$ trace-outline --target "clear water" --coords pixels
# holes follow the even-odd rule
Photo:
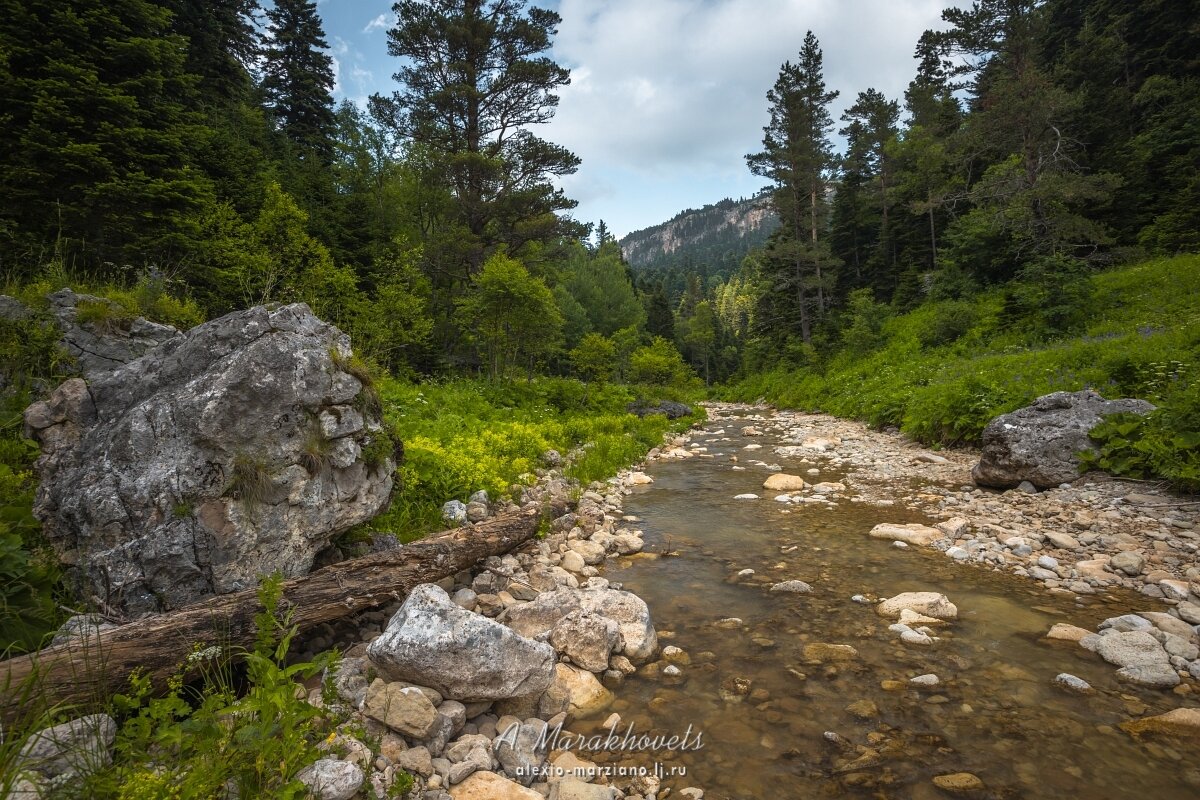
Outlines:
[[[1200,704],[1200,698],[1120,684],[1112,666],[1072,643],[1040,641],[1055,621],[1091,627],[1110,615],[1153,608],[1153,601],[1128,592],[1075,600],[1052,597],[1032,581],[952,562],[940,553],[913,548],[902,551],[865,535],[878,522],[924,521],[911,511],[840,501],[836,508],[777,504],[760,484],[770,472],[750,466],[743,446],[752,441],[765,446],[754,455],[800,474],[811,465],[774,457],[779,430],[751,439],[741,436],[738,425],[717,420],[707,430],[725,429],[729,441],[700,437],[714,457],[656,463],[648,471],[656,480],[626,499],[625,513],[639,516],[649,552],[675,551],[672,557],[623,559],[605,573],[647,601],[664,643],[682,647],[691,657],[682,686],[635,676],[618,689],[614,709],[639,729],[681,734],[688,724],[704,732],[705,748],[665,762],[688,767],[687,777],[669,779],[666,785],[705,787],[707,798],[946,797],[930,782],[934,775],[971,771],[987,785],[975,798],[1200,798],[1200,760],[1193,745],[1135,742],[1115,726],[1133,716]],[[871,607],[850,600],[856,594],[881,597],[912,590],[944,592],[958,606],[959,618],[933,647],[903,645]],[[810,643],[849,644],[859,652],[854,661],[806,663],[803,650]],[[1077,675],[1097,689],[1091,696],[1071,695],[1051,683],[1061,671]],[[771,583],[801,579],[814,586],[811,595],[768,594]],[[722,700],[720,687],[744,678],[754,693],[737,701]],[[938,674],[942,684],[932,689],[912,689],[906,680],[925,673]],[[627,764],[635,760],[619,754],[593,753],[593,759]],[[734,573],[749,567],[757,572],[748,582],[732,582]],[[827,742],[825,731],[838,732],[854,749]],[[730,616],[744,621],[736,630],[713,625]],[[885,691],[881,681],[906,682],[899,691]],[[730,455],[739,455],[746,471],[733,471]],[[735,494],[759,493],[758,501],[735,501]],[[837,474],[826,473],[808,480],[837,480]]]

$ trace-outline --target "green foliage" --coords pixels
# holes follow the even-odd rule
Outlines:
[[[563,319],[554,301],[553,295],[542,280],[531,275],[521,262],[497,253],[485,263],[473,289],[455,303],[460,324],[470,337],[480,345],[489,374],[494,379],[506,375],[512,367],[525,367],[530,377],[536,363],[555,350],[561,338]]]
[[[617,366],[617,352],[611,341],[598,333],[588,333],[569,354],[573,368],[583,379],[603,383],[611,378]]]
[[[682,357],[673,344],[657,336],[650,345],[638,348],[630,356],[629,376],[631,381],[659,386],[683,386],[695,380],[695,375],[683,361]]]
[[[750,375],[736,385],[716,392],[722,398],[748,400],[763,398],[779,404],[862,419],[876,426],[897,426],[921,441],[933,444],[977,443],[987,421],[1050,392],[1094,387],[1107,396],[1136,396],[1156,401],[1175,396],[1187,378],[1200,346],[1200,256],[1187,256],[1148,262],[1094,275],[1088,280],[1089,323],[1080,336],[1045,341],[1008,325],[1003,316],[1007,292],[1001,288],[971,300],[928,303],[884,322],[876,349],[858,356],[844,350],[827,361]],[[1187,414],[1162,418],[1187,438]],[[1187,465],[1173,467],[1164,455],[1159,463],[1184,475]]]
[[[1099,447],[1097,452],[1085,451],[1079,455],[1083,470],[1101,469],[1117,475],[1138,478],[1160,477],[1169,480],[1176,489],[1189,492],[1200,492],[1200,380],[1174,390],[1163,405],[1147,416],[1126,413],[1109,416],[1089,434]]]
[[[394,533],[406,540],[440,527],[440,505],[451,498],[466,499],[472,492],[485,488],[493,498],[508,495],[512,485],[528,483],[545,450],[554,449],[564,454],[585,443],[593,443],[570,473],[584,481],[605,478],[640,458],[649,448],[658,444],[664,431],[691,423],[683,420],[669,423],[661,416],[642,421],[625,410],[635,395],[629,388],[613,384],[586,386],[574,380],[539,378],[529,383],[489,383],[461,380],[414,385],[385,379],[380,386],[386,419],[404,445],[405,462],[397,468],[397,486],[390,509],[370,523],[374,530]]]
[[[307,791],[295,775],[319,757],[318,744],[327,735],[335,721],[301,697],[299,683],[334,665],[336,654],[328,653],[312,662],[285,663],[296,629],[290,622],[290,612],[281,613],[282,580],[278,575],[264,579],[259,591],[260,612],[255,616],[256,642],[251,650],[227,654],[221,646],[197,646],[168,682],[166,695],[156,695],[147,676],[135,673],[126,692],[113,696],[114,713],[123,721],[116,740],[114,764],[91,775],[78,790],[79,797],[132,799],[170,797],[186,800],[214,797],[233,790],[243,797],[303,798]],[[240,688],[231,666],[235,660],[245,664],[245,688]],[[186,676],[198,676],[198,682],[185,683]]]

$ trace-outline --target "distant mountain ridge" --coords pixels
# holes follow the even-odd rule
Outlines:
[[[736,270],[741,260],[750,249],[762,245],[779,225],[766,194],[747,199],[728,199],[696,209],[686,209],[666,222],[631,233],[619,240],[625,258],[635,270],[651,272],[677,268],[703,268],[709,274],[729,275]]]

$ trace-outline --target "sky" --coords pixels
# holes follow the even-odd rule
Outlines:
[[[823,47],[826,86],[841,93],[831,108],[836,121],[859,92],[872,86],[898,101],[916,69],[913,51],[922,30],[941,27],[941,9],[956,4],[945,0],[542,0],[538,5],[556,9],[563,18],[550,56],[572,71],[572,84],[559,90],[560,103],[553,121],[534,130],[539,136],[568,148],[583,160],[578,172],[561,180],[567,195],[580,203],[572,215],[584,222],[603,220],[617,237],[664,221],[681,211],[732,197],[749,197],[764,187],[764,180],[749,173],[743,156],[759,149],[768,114],[766,95],[785,60],[795,60],[807,30],[812,29]],[[387,55],[386,31],[395,23],[390,0],[318,0],[336,71],[335,99],[362,102],[371,94],[394,92],[398,59]]]

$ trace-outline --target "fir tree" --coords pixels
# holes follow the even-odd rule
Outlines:
[[[332,160],[335,123],[332,96],[334,81],[333,68],[315,0],[275,0],[273,7],[266,12],[271,36],[265,54],[262,84],[268,109],[301,160],[315,159],[324,165]]]

